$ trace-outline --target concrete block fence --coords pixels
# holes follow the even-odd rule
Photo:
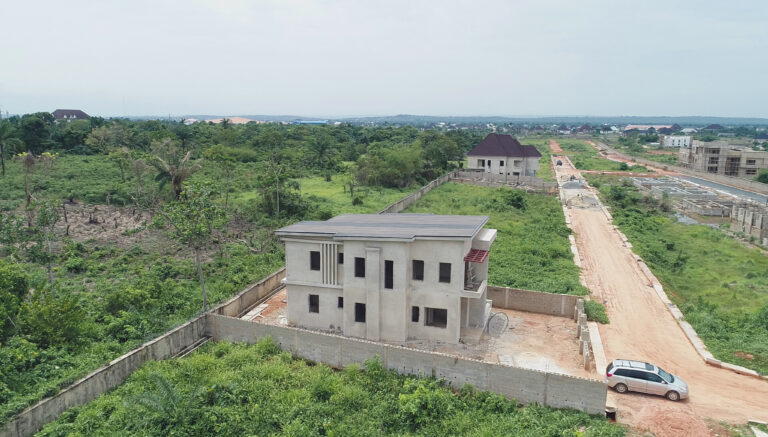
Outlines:
[[[295,328],[261,324],[211,313],[208,317],[207,334],[217,341],[225,340],[252,344],[268,336],[284,349],[301,358],[339,368],[352,363],[361,363],[370,358],[378,356],[385,368],[394,370],[402,374],[441,378],[455,390],[468,383],[481,390],[493,391],[524,404],[536,402],[558,408],[573,408],[592,414],[604,414],[607,392],[606,384],[602,381],[485,362],[451,355],[432,352]]]

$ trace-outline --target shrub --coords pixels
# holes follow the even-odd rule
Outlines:
[[[584,305],[585,312],[588,320],[592,321],[596,321],[603,324],[608,324],[609,322],[608,315],[607,317],[605,306],[602,304],[592,300],[585,300]]]

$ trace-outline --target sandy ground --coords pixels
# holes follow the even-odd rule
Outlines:
[[[750,419],[768,420],[768,382],[708,365],[703,362],[637,265],[636,260],[629,249],[625,247],[613,226],[598,207],[570,208],[571,220],[582,262],[582,274],[594,300],[605,303],[611,323],[599,327],[607,359],[626,358],[652,362],[681,377],[688,383],[691,394],[688,400],[675,403],[660,397],[638,394],[619,395],[609,391],[609,403],[618,407],[617,421],[654,433],[657,436],[704,436],[717,434],[707,423],[707,418],[742,425]],[[578,171],[565,165],[557,171],[559,177],[579,176]],[[584,198],[596,196],[590,190],[579,190]],[[575,190],[567,190],[566,195],[574,195]]]
[[[478,340],[469,340],[455,345],[441,342],[425,341],[392,342],[387,343],[411,348],[438,352],[495,363],[501,363],[513,366],[552,372],[593,379],[599,378],[592,369],[586,371],[583,367],[583,358],[579,355],[576,334],[577,323],[568,318],[503,309],[493,307],[492,311],[505,313],[509,320],[508,327],[500,337],[494,338],[486,335]],[[242,317],[258,323],[281,325],[288,324],[285,317],[286,293],[284,288],[268,299],[257,316],[253,313]]]

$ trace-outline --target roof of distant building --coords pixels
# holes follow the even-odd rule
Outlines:
[[[330,237],[334,239],[387,239],[410,240],[417,238],[472,238],[485,224],[488,220],[488,216],[439,215],[430,214],[344,214],[325,221],[304,221],[279,229],[275,233],[281,237],[302,236],[317,236]]]
[[[540,152],[533,146],[520,144],[519,141],[509,135],[504,135],[491,133],[472,150],[468,154],[468,156],[493,156],[516,157],[541,157]]]
[[[236,125],[242,124],[246,124],[250,122],[261,123],[265,123],[260,120],[251,119],[243,117],[225,117],[223,118],[219,118],[206,120],[204,121],[210,123],[219,124],[223,122],[224,120],[228,120],[228,123]]]
[[[627,125],[624,129],[625,131],[632,130],[644,130],[642,131],[648,130],[652,128],[656,130],[665,129],[670,129],[676,126],[674,125]]]
[[[69,119],[86,119],[90,118],[88,114],[81,110],[77,109],[58,109],[52,112],[53,117],[58,120]]]

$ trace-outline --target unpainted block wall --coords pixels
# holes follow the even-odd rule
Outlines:
[[[258,301],[282,285],[282,281],[285,277],[285,265],[283,267],[266,278],[252,285],[235,296],[211,310],[214,313],[233,317],[237,317],[241,315]]]
[[[208,318],[208,334],[216,340],[222,340],[252,343],[269,336],[284,349],[299,357],[337,367],[342,367],[354,362],[359,363],[378,355],[385,367],[403,374],[429,376],[445,379],[456,390],[468,382],[481,390],[487,390],[499,393],[523,403],[537,402],[559,408],[574,408],[592,414],[604,414],[607,392],[605,382],[484,362],[438,353],[423,351],[340,336],[315,332],[296,328],[272,326],[209,313]]]
[[[28,408],[5,424],[0,433],[0,437],[30,436],[40,430],[42,426],[56,418],[67,409],[85,404],[121,384],[127,377],[147,360],[161,360],[173,356],[202,337],[205,330],[205,316],[200,316],[122,356],[88,375],[53,397],[47,398]]]
[[[492,300],[493,306],[501,308],[553,315],[565,317],[572,317],[578,296],[517,289],[502,287],[489,286],[487,290],[488,298]]]

